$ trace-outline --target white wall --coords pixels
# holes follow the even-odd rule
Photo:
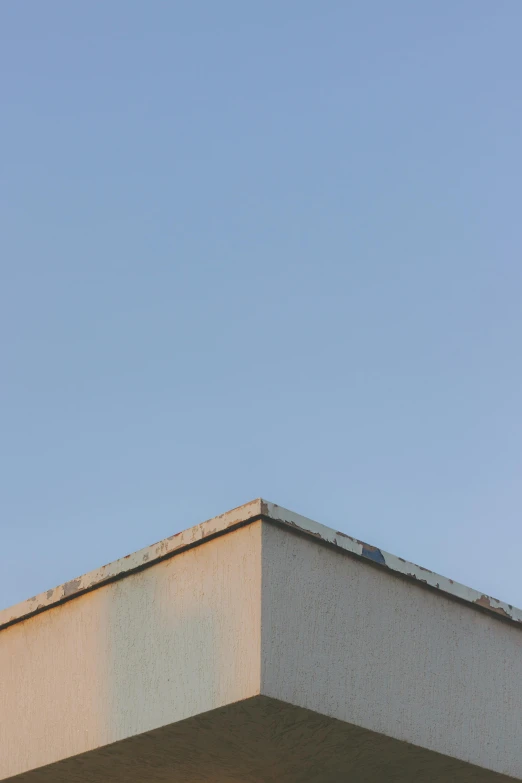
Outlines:
[[[285,701],[500,772],[522,778],[522,630],[376,568],[272,525],[263,527],[262,693]]]

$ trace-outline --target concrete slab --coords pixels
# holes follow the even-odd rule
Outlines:
[[[152,781],[159,783],[228,783],[232,781],[258,783],[279,783],[283,781],[314,783],[383,783],[432,783],[442,781],[457,783],[508,783],[512,778],[490,773],[477,767],[336,720],[261,695],[199,716],[175,723],[12,778],[18,783],[141,783]]]
[[[490,781],[522,778],[522,612],[263,500],[258,500],[0,613],[0,780],[109,782],[124,781],[311,781]]]

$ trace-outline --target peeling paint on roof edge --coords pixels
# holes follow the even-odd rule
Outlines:
[[[123,578],[186,550],[259,519],[269,521],[324,543],[379,567],[388,569],[392,573],[470,605],[474,608],[491,613],[522,628],[522,610],[472,589],[335,530],[262,499],[257,499],[242,506],[165,539],[155,544],[9,608],[0,611],[0,631],[12,625],[114,581]]]

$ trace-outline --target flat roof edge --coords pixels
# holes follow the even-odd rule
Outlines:
[[[181,552],[260,519],[272,522],[328,545],[373,565],[386,569],[392,573],[439,592],[446,596],[466,603],[474,608],[490,613],[503,620],[513,623],[522,629],[522,610],[410,562],[272,503],[259,498],[167,538],[161,541],[6,609],[0,610],[0,631],[14,624],[110,583],[152,566]]]
[[[522,610],[460,583],[405,560],[376,547],[354,538],[269,502],[263,501],[265,509],[264,516],[275,522],[290,527],[303,534],[314,537],[326,543],[357,557],[370,562],[400,576],[453,598],[471,605],[475,608],[489,612],[504,620],[511,622],[522,627]]]
[[[0,631],[10,626],[86,593],[150,567],[181,552],[246,524],[261,516],[263,500],[257,499],[171,536],[65,583],[26,600],[9,608],[0,610]]]

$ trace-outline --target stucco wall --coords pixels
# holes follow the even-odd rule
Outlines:
[[[219,529],[209,524],[210,534],[220,537],[202,540],[187,534],[194,547],[114,581],[0,630],[0,780],[96,749],[102,749],[91,761],[104,781],[113,744],[164,727],[202,714],[262,694],[279,701],[252,731],[266,733],[265,741],[283,743],[278,714],[295,715],[287,706],[292,705],[522,780],[522,628],[471,602],[462,603],[402,578],[387,568],[324,544],[316,530],[296,534],[293,520],[283,529],[273,521],[246,521],[245,527],[229,529],[227,518]],[[420,779],[444,779],[444,774],[430,778],[434,756],[391,743],[388,758],[410,758],[410,779],[415,779],[417,759],[426,760]],[[376,735],[339,727],[334,730],[363,738],[365,761],[359,772],[364,777]],[[265,752],[257,734],[247,755]],[[50,767],[34,780],[55,780],[56,770]],[[315,763],[323,770],[326,729],[322,727],[323,757],[319,752]],[[170,760],[169,747],[159,755]]]
[[[520,629],[376,568],[300,536],[268,524],[263,527],[262,693],[284,701],[522,779],[522,633]]]
[[[261,521],[179,554],[149,569],[103,587],[8,628],[0,632],[0,779],[195,715],[258,693],[260,677],[260,619]]]

